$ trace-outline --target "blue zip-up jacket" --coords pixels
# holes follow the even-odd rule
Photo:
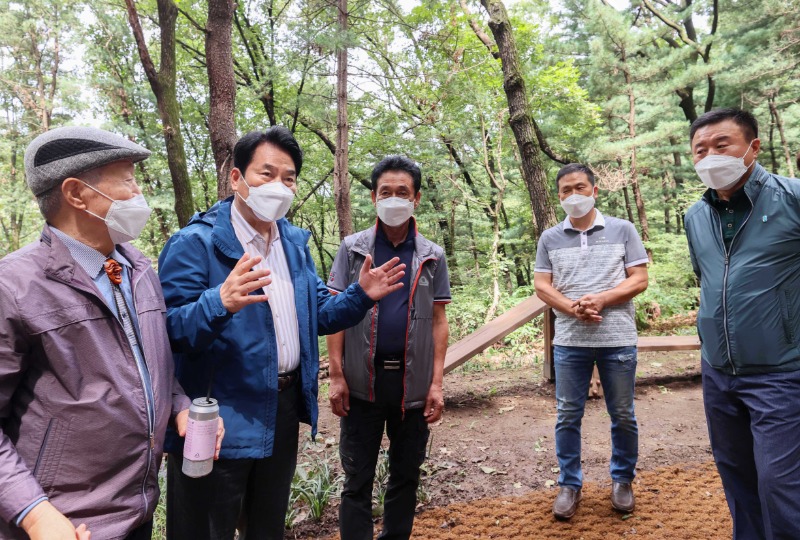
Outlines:
[[[701,284],[701,297],[697,320],[698,333],[702,343],[702,358],[712,366],[732,375],[742,375],[800,370],[800,181],[771,174],[757,163],[744,187],[745,193],[752,205],[752,210],[734,237],[727,252],[724,244],[719,214],[711,204],[710,190],[685,214],[685,227],[693,266]]]
[[[224,459],[264,458],[272,455],[278,398],[277,381],[277,348],[272,315],[267,302],[250,305],[232,315],[222,306],[219,289],[245,251],[236,237],[230,218],[232,197],[194,216],[187,225],[168,241],[159,257],[159,274],[167,306],[167,324],[175,361],[177,378],[192,399],[205,395],[213,372],[212,396],[218,400],[226,431],[220,455]],[[312,426],[312,436],[316,434],[319,354],[318,349],[318,334],[336,333],[359,322],[374,303],[356,282],[342,294],[333,296],[319,277],[307,244],[310,233],[281,219],[277,224],[294,287],[300,346],[300,371],[305,414],[300,417]],[[166,451],[182,452],[183,440],[173,432],[167,435]]]

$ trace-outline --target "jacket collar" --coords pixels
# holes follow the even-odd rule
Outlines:
[[[742,188],[753,203],[754,204],[758,198],[764,185],[771,175],[757,162],[747,181]],[[713,205],[713,200],[712,189],[708,188],[703,194],[702,198],[708,205]]]
[[[189,223],[201,223],[212,227],[212,242],[224,255],[232,259],[237,260],[243,256],[244,250],[235,233],[231,220],[231,208],[233,196],[217,203],[206,212],[195,215]],[[304,250],[310,236],[310,232],[292,225],[284,217],[276,222],[283,247],[287,248],[290,244]]]
[[[374,246],[378,228],[381,222],[376,218],[375,226],[363,231],[356,236],[352,249],[363,256],[370,254],[374,254]],[[425,259],[434,256],[434,244],[419,233],[415,217],[410,217],[411,222],[410,225],[414,227],[415,235],[414,234],[415,257],[419,259]]]
[[[81,272],[76,276],[77,269],[82,268],[72,255],[69,249],[49,225],[45,224],[41,233],[40,240],[47,248],[47,262],[44,268],[44,273],[61,281],[75,285],[96,292],[91,278],[86,271]],[[129,262],[132,268],[132,281],[136,280],[145,270],[151,267],[151,261],[127,242],[116,246],[116,250]],[[80,279],[81,275],[87,275],[90,279],[88,283]]]

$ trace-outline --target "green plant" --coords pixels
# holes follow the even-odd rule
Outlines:
[[[379,454],[376,468],[375,479],[373,487],[373,516],[378,517],[383,515],[386,492],[388,488],[389,472],[389,455],[387,449],[381,448]]]
[[[308,462],[298,466],[296,472],[297,481],[293,483],[293,487],[296,491],[299,499],[303,500],[307,505],[311,519],[317,521],[321,519],[325,509],[328,505],[332,496],[338,491],[341,481],[341,476],[335,474],[334,470],[326,456],[313,458]]]
[[[686,238],[682,235],[662,233],[645,244],[652,254],[653,262],[648,268],[649,280],[648,289],[635,299],[637,323],[639,329],[647,328],[650,320],[658,316],[667,317],[696,309],[699,304],[699,286],[691,265]]]

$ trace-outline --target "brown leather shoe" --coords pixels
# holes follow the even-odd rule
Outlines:
[[[570,519],[576,512],[577,508],[582,496],[580,489],[576,490],[570,487],[562,486],[553,504],[553,512],[556,518],[562,520]]]
[[[615,510],[625,513],[630,513],[634,510],[635,504],[635,500],[631,484],[630,483],[612,482],[611,500],[612,506]]]

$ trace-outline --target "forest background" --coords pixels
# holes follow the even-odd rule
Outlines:
[[[698,294],[682,229],[682,214],[704,191],[692,168],[687,129],[696,116],[715,107],[734,106],[751,110],[760,121],[761,163],[771,172],[796,177],[800,132],[800,4],[799,0],[561,0],[448,0],[178,0],[0,0],[0,257],[37,239],[43,221],[24,181],[23,152],[29,141],[43,131],[66,124],[90,124],[126,135],[153,151],[153,157],[137,166],[137,179],[155,213],[136,245],[155,260],[166,240],[193,215],[230,193],[226,182],[232,145],[240,134],[278,124],[291,128],[306,152],[290,221],[311,231],[311,247],[320,276],[325,280],[342,234],[370,226],[376,220],[368,189],[371,168],[388,153],[408,154],[423,170],[422,203],[416,215],[421,232],[446,248],[452,284],[451,337],[457,340],[532,293],[532,276],[538,232],[564,218],[555,194],[554,175],[564,162],[590,163],[599,178],[601,212],[635,222],[652,256],[650,289],[637,299],[639,326],[696,309]],[[522,353],[541,333],[530,324],[508,338],[512,349]]]

